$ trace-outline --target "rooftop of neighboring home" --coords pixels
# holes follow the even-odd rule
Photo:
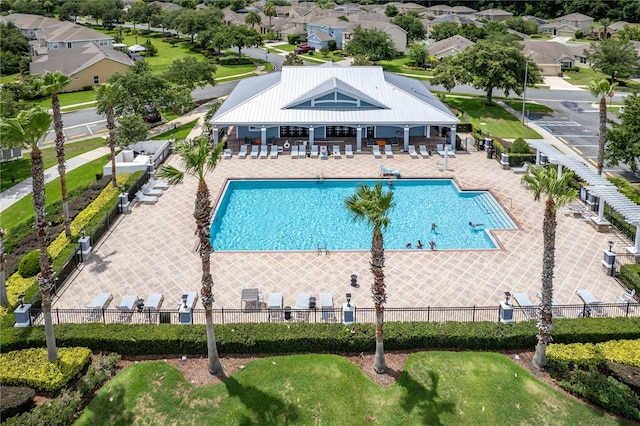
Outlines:
[[[552,41],[542,41],[526,40],[522,42],[524,46],[523,52],[530,52],[532,58],[534,62],[541,64],[556,63],[564,58],[573,58],[574,56],[572,50],[565,44]]]
[[[459,35],[455,35],[446,39],[441,40],[432,44],[428,47],[429,53],[433,55],[438,55],[438,53],[446,51],[452,49],[454,49],[460,52],[464,51],[467,48],[475,44],[474,42],[464,37]]]
[[[108,47],[101,47],[93,43],[86,43],[82,48],[68,49],[50,49],[46,55],[34,58],[30,66],[30,71],[32,75],[39,75],[48,70],[51,71],[55,70],[60,71],[64,74],[71,76],[105,59],[107,59],[131,66],[133,65],[133,60],[123,53]]]
[[[570,13],[572,14],[565,15],[557,18],[556,21],[560,22],[564,20],[567,21],[573,21],[577,22],[588,21],[592,21],[595,19],[591,17],[580,13]]]
[[[491,9],[482,10],[476,13],[477,16],[512,16],[514,15],[510,12],[500,9],[495,8],[491,8]]]

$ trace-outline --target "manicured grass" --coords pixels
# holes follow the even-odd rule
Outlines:
[[[530,139],[541,139],[542,137],[536,132],[529,128],[523,126],[518,118],[508,112],[498,105],[487,106],[485,98],[467,98],[446,96],[446,102],[450,107],[454,108],[463,113],[462,121],[471,122],[475,128],[480,129],[485,133],[489,132],[490,135],[509,139],[521,138]]]
[[[609,77],[603,74],[596,72],[589,68],[580,68],[580,72],[568,71],[564,71],[564,76],[567,77],[566,81],[574,85],[583,86],[589,86],[589,82],[592,80],[598,80]]]
[[[529,112],[534,113],[549,112],[553,112],[553,109],[541,104],[535,103],[526,102],[525,109]],[[505,101],[505,105],[506,104],[517,111],[522,111],[522,102],[518,101]]]
[[[198,120],[194,120],[184,124],[180,126],[175,129],[170,130],[160,134],[152,138],[154,140],[166,140],[174,138],[177,140],[186,139],[193,128],[196,124]]]
[[[377,64],[383,67],[385,71],[401,74],[411,75],[416,78],[432,78],[434,73],[430,70],[426,70],[408,69],[403,67],[410,62],[410,59],[406,57],[401,57],[393,60],[383,61],[378,61]]]
[[[257,66],[251,65],[233,65],[223,66],[217,65],[216,73],[215,74],[215,78],[229,77],[230,76],[251,72],[255,70]]]
[[[9,75],[1,76],[0,77],[0,84],[4,84],[12,82],[17,80],[20,75],[21,74],[18,73]]]
[[[30,153],[23,153],[23,158],[18,160],[0,163],[0,192],[5,190],[26,179],[31,177],[31,172]],[[105,139],[97,137],[72,143],[65,143],[65,157],[67,160],[84,153],[105,145]],[[44,168],[46,169],[57,164],[56,152],[54,147],[42,149]],[[15,181],[11,181],[14,177]]]
[[[109,160],[106,156],[101,158],[97,159],[67,173],[67,190],[70,192],[77,187],[87,185],[94,181],[96,174],[102,173],[103,167]],[[32,195],[29,194],[6,209],[1,213],[2,221],[2,227],[9,230],[13,227],[29,219],[34,216],[32,199]],[[48,204],[61,200],[61,192],[59,178],[45,184],[45,202]]]
[[[88,91],[83,91],[68,93],[63,93],[58,95],[61,107],[63,108],[66,106],[89,102],[95,102],[96,98],[96,94],[94,90],[86,90]],[[44,108],[51,108],[51,97],[46,97],[37,101],[37,105],[38,105]],[[93,105],[88,105],[83,107],[85,108]]]
[[[75,425],[147,423],[152,424],[320,424],[333,425],[398,424],[407,425],[430,424],[454,425],[465,424],[584,424],[613,425],[624,422],[582,404],[541,382],[511,360],[500,354],[468,352],[434,352],[412,353],[396,383],[388,387],[382,387],[367,378],[357,366],[342,357],[331,355],[302,355],[264,358],[250,363],[220,384],[206,387],[195,387],[187,381],[179,370],[163,361],[132,364],[105,385],[83,411]]]

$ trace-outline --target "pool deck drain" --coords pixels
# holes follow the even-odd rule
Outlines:
[[[535,302],[540,286],[542,254],[542,225],[544,202],[533,202],[533,193],[522,188],[519,175],[503,170],[497,161],[487,159],[485,152],[472,151],[449,159],[447,172],[438,168],[439,158],[413,159],[408,155],[398,154],[392,159],[376,159],[370,154],[356,154],[354,159],[294,159],[284,156],[274,159],[240,159],[222,160],[207,179],[214,202],[219,195],[227,178],[315,178],[320,169],[326,178],[378,178],[381,164],[398,170],[407,178],[453,177],[462,189],[490,189],[521,229],[493,232],[502,249],[464,251],[399,250],[386,252],[385,275],[389,307],[466,306],[495,306],[504,298],[504,291],[525,292]],[[165,309],[177,308],[183,291],[200,291],[200,260],[194,249],[197,243],[193,211],[197,181],[189,176],[184,182],[168,189],[155,205],[136,204],[95,247],[91,259],[80,267],[54,301],[54,308],[82,309],[91,302],[97,293],[105,291],[113,293],[112,308],[128,293],[146,299],[149,293],[163,293]],[[298,293],[332,292],[336,308],[340,306],[347,292],[352,293],[352,302],[359,307],[373,307],[370,291],[369,252],[349,252],[331,251],[329,255],[319,255],[314,252],[216,252],[212,256],[215,308],[240,308],[241,289],[258,287],[266,299],[270,292],[283,292],[284,305],[294,305]],[[577,304],[582,302],[575,294],[576,289],[588,289],[603,302],[614,302],[622,289],[616,281],[602,272],[601,259],[610,239],[618,250],[631,244],[616,233],[598,233],[583,219],[566,216],[559,210],[556,245],[555,300],[561,304]],[[359,288],[350,287],[351,274],[358,275]],[[179,166],[179,159],[174,155],[168,163]]]

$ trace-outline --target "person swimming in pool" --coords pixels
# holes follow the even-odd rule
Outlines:
[[[407,242],[405,246],[408,250],[410,248],[412,247],[412,243],[411,242]]]
[[[435,233],[437,229],[437,225],[434,223],[432,223],[431,228],[431,232],[434,233]]]
[[[416,248],[421,249],[423,248],[423,245],[419,239],[416,246]]]
[[[468,223],[470,227],[474,228],[484,226],[484,224],[482,223],[478,223],[474,224],[473,222],[469,221]]]

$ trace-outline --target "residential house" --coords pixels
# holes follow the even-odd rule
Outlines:
[[[439,60],[445,57],[454,56],[463,51],[467,48],[474,45],[475,43],[460,35],[456,35],[432,44],[428,48],[429,54],[434,56]]]
[[[426,12],[433,16],[437,16],[448,15],[453,13],[453,9],[451,6],[444,4],[441,4],[432,6],[426,8]]]
[[[513,14],[507,11],[500,9],[494,8],[492,9],[488,9],[477,12],[475,15],[477,19],[489,21],[501,22],[513,16]]]
[[[452,13],[457,15],[460,16],[467,16],[473,18],[478,11],[474,9],[470,8],[466,6],[455,6],[451,8]]]
[[[116,73],[125,74],[133,64],[133,60],[125,54],[109,47],[102,46],[92,43],[86,43],[81,47],[66,49],[50,49],[47,54],[35,57],[30,65],[30,75],[40,75],[48,71],[58,71],[71,78],[70,84],[64,88],[64,92],[70,92],[82,90],[88,87],[105,82]]]
[[[601,26],[595,29],[594,33],[595,33],[597,39],[601,40],[613,38],[613,39],[617,39],[617,32],[623,28],[627,25],[632,25],[625,21],[618,21],[606,26]]]
[[[541,69],[542,76],[555,76],[559,75],[563,68],[572,68],[576,66],[576,60],[574,54],[568,46],[562,43],[550,41],[544,41],[526,40],[522,42],[524,47],[522,52],[531,57],[532,61],[538,65]]]
[[[591,33],[592,26],[594,22],[594,19],[586,15],[579,13],[571,13],[571,14],[560,17],[556,19],[556,23],[563,25],[568,25],[579,29],[583,31],[585,35]]]

